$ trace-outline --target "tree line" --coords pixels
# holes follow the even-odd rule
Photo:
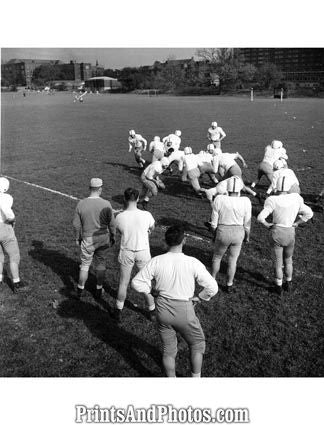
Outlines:
[[[116,78],[121,82],[125,91],[152,89],[156,89],[162,92],[169,92],[173,93],[177,92],[210,91],[217,90],[226,91],[235,90],[253,87],[257,89],[271,90],[283,81],[283,74],[279,68],[273,63],[266,63],[258,68],[249,63],[243,62],[241,58],[233,53],[232,49],[198,49],[196,53],[200,60],[198,61],[188,61],[187,65],[171,58],[164,63],[156,63],[150,67],[146,66],[138,67],[127,67],[120,70],[105,69],[104,74],[106,76]]]
[[[273,63],[266,63],[258,68],[251,64],[243,62],[239,56],[234,54],[234,49],[197,49],[196,54],[200,60],[179,61],[171,57],[163,63],[155,62],[153,66],[127,67],[120,69],[104,69],[104,76],[116,78],[121,82],[123,91],[127,92],[137,90],[156,89],[163,93],[213,93],[248,88],[263,89],[268,90],[278,85],[283,80],[283,75],[279,68]],[[33,71],[32,83],[35,88],[51,84],[51,81],[66,80],[74,80],[73,68],[69,66],[41,65]],[[13,81],[6,81],[4,74],[2,80],[2,85],[18,83]]]

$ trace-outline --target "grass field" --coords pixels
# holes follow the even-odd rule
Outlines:
[[[272,99],[257,99],[252,103],[247,98],[205,97],[150,97],[130,95],[88,96],[83,104],[73,103],[71,95],[63,93],[52,96],[34,94],[26,97],[2,94],[2,174],[80,198],[87,196],[89,178],[96,176],[104,179],[103,196],[112,202],[113,207],[121,208],[123,190],[129,186],[141,187],[138,169],[132,153],[128,153],[127,132],[132,127],[150,141],[154,135],[164,136],[178,128],[182,130],[182,144],[191,146],[197,152],[206,146],[206,132],[210,122],[216,119],[228,135],[222,146],[225,152],[241,152],[249,166],[244,177],[250,181],[255,177],[257,165],[262,158],[265,145],[275,138],[283,141],[289,156],[289,163],[298,176],[305,199],[312,202],[324,185],[323,168],[324,101],[319,99],[288,99],[281,103]],[[108,259],[106,294],[100,303],[93,298],[94,281],[90,277],[83,301],[78,303],[70,294],[78,278],[78,256],[71,223],[77,200],[11,180],[10,192],[14,198],[14,210],[17,217],[16,232],[21,252],[21,276],[32,288],[27,294],[13,294],[6,278],[0,290],[1,337],[0,348],[0,375],[22,377],[66,376],[119,377],[162,376],[160,344],[156,328],[145,316],[142,297],[130,290],[123,325],[117,326],[108,314],[114,306],[118,281],[117,246],[112,249]],[[250,243],[243,247],[236,276],[236,292],[229,295],[224,292],[226,258],[218,280],[221,291],[209,302],[196,307],[207,338],[207,348],[202,376],[215,377],[324,376],[323,351],[323,213],[315,207],[314,220],[298,230],[294,261],[296,290],[280,298],[271,292],[273,270],[268,232],[254,220],[261,207],[252,199],[254,215]],[[177,222],[184,223],[190,236],[184,252],[199,258],[209,269],[211,265],[212,247],[210,236],[202,224],[211,216],[208,202],[196,198],[188,184],[181,182],[178,176],[165,176],[166,190],[151,202],[150,209],[158,224],[151,240],[152,256],[164,251],[163,239],[164,227]],[[177,367],[178,376],[189,376],[188,350],[184,341],[180,340]]]

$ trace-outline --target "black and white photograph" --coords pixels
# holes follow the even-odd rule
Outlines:
[[[323,228],[324,189],[323,166],[324,104],[324,40],[303,43],[267,38],[242,40],[237,32],[230,38],[212,31],[196,43],[190,30],[186,42],[177,44],[176,17],[158,28],[165,38],[144,41],[137,36],[137,27],[146,23],[151,30],[151,19],[128,18],[121,44],[115,42],[120,30],[117,23],[113,40],[92,35],[105,22],[99,19],[98,9],[85,20],[75,9],[71,27],[83,36],[79,42],[69,33],[54,44],[50,37],[34,42],[51,18],[43,14],[38,30],[29,38],[21,29],[12,42],[1,33],[0,254],[0,304],[1,322],[0,377],[1,392],[0,407],[6,425],[25,423],[219,423],[284,424],[320,423],[320,394],[323,390],[324,361],[323,314]],[[271,27],[286,25],[279,12]],[[23,412],[13,412],[13,403],[24,405]],[[174,39],[165,35],[167,29],[174,32]],[[261,17],[257,13],[246,26]]]

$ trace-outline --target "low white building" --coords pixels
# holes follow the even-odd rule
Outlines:
[[[102,92],[109,91],[120,90],[122,86],[120,82],[116,79],[110,77],[102,76],[100,77],[94,77],[89,79],[85,81],[85,89],[89,89],[92,91],[98,91]]]

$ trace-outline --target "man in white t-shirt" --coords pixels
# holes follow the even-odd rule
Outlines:
[[[192,377],[200,377],[205,346],[205,337],[198,318],[195,313],[193,302],[201,300],[208,301],[218,292],[218,286],[216,281],[201,262],[195,258],[183,254],[182,249],[185,242],[184,229],[180,226],[172,226],[165,232],[165,240],[168,247],[168,253],[152,258],[132,280],[132,288],[141,293],[150,294],[153,290],[156,296],[156,306],[158,327],[163,346],[163,364],[167,377],[176,377],[175,363],[177,352],[177,332],[183,337],[189,346]],[[204,288],[197,297],[194,297],[196,283]],[[155,283],[151,284],[154,278]]]
[[[221,144],[222,140],[226,137],[226,134],[221,127],[218,127],[217,121],[216,123],[215,121],[211,123],[211,127],[208,130],[207,134],[207,138],[210,142],[214,144],[215,148],[221,148]]]
[[[154,228],[155,221],[150,212],[137,209],[137,203],[139,199],[139,191],[132,188],[127,188],[124,193],[124,197],[126,205],[126,209],[116,216],[116,229],[121,235],[120,250],[118,260],[120,264],[120,276],[118,293],[116,303],[116,308],[114,314],[115,319],[121,321],[121,315],[127,295],[127,290],[129,283],[132,270],[135,264],[140,271],[151,258],[149,242],[149,235]],[[153,314],[155,307],[153,296],[149,294],[145,294],[145,298],[150,316]]]
[[[158,192],[158,189],[164,189],[165,185],[159,177],[159,175],[163,173],[169,166],[169,162],[167,158],[164,157],[159,161],[152,162],[149,166],[145,168],[141,176],[141,178],[143,185],[142,196],[141,196],[143,208],[146,209],[147,205],[149,201],[151,196],[157,196]]]
[[[136,134],[135,129],[134,131],[133,129],[129,131],[128,144],[129,142],[129,152],[131,152],[132,148],[134,149],[134,153],[135,159],[138,164],[143,169],[146,161],[142,157],[142,152],[146,150],[147,146],[147,140],[140,135],[141,134]]]
[[[241,197],[240,193],[243,188],[243,182],[241,178],[235,176],[227,180],[227,189],[228,195],[222,195],[216,196],[212,207],[211,226],[211,230],[216,231],[212,270],[212,276],[215,278],[220,269],[221,261],[227,250],[229,251],[228,259],[227,280],[226,292],[231,292],[235,275],[237,262],[243,241],[249,242],[251,222],[252,208],[251,202],[248,197]]]
[[[257,180],[252,183],[251,186],[252,188],[256,186],[260,181],[263,175],[267,178],[269,184],[271,184],[272,179],[273,175],[273,165],[275,161],[282,158],[286,160],[288,159],[287,153],[285,148],[283,148],[283,143],[278,140],[273,140],[270,145],[266,146],[263,160],[258,167],[258,173]]]
[[[10,184],[8,179],[4,177],[0,177],[0,286],[3,278],[3,269],[5,260],[4,256],[5,252],[9,258],[9,267],[12,279],[12,283],[14,292],[20,292],[28,290],[29,288],[27,284],[20,280],[19,272],[20,254],[18,243],[14,230],[15,219],[15,215],[12,209],[13,200],[12,196],[5,192],[8,191]]]
[[[288,193],[290,186],[289,179],[283,176],[278,179],[276,187],[277,195],[269,196],[266,200],[263,209],[258,215],[257,220],[264,225],[267,229],[271,230],[272,243],[275,256],[275,290],[280,295],[282,291],[282,286],[285,290],[289,291],[291,285],[293,272],[293,263],[292,259],[294,251],[295,239],[295,229],[301,224],[306,222],[313,217],[313,213],[310,207],[304,204],[303,198],[297,193]],[[272,223],[267,222],[266,218],[272,214]],[[283,266],[286,278],[286,282],[283,284]]]

